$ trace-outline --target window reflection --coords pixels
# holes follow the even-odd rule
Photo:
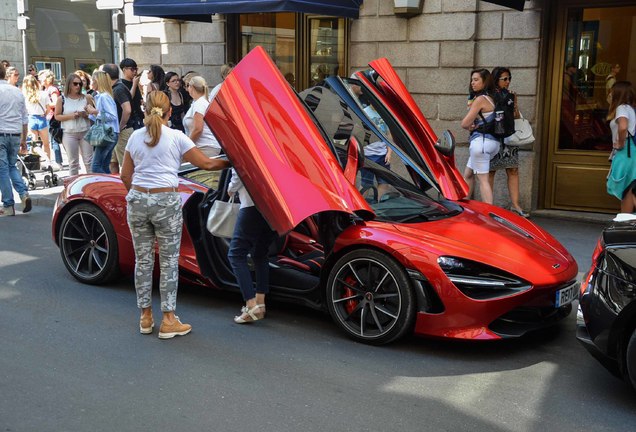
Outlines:
[[[563,72],[561,115],[559,142],[559,149],[609,152],[612,146],[610,129],[606,118],[609,105],[607,101],[608,86],[614,79],[635,81],[636,76],[628,76],[627,70],[622,73],[615,66],[622,64],[630,64],[636,61],[636,53],[630,49],[630,42],[636,29],[633,24],[636,13],[636,7],[618,7],[614,8],[573,8],[569,10],[568,17],[565,56],[563,64]]]

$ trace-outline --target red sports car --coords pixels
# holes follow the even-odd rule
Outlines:
[[[501,208],[465,199],[468,187],[454,165],[454,138],[446,131],[439,141],[400,78],[385,58],[371,62],[370,68],[349,79],[334,77],[299,94],[292,89],[263,49],[255,48],[236,66],[209,108],[205,118],[262,214],[281,237],[271,252],[271,297],[328,311],[337,325],[355,340],[376,344],[388,343],[411,331],[421,335],[467,339],[495,339],[520,336],[531,330],[554,324],[571,312],[571,302],[577,293],[577,264],[565,248],[538,226]],[[73,277],[90,284],[104,283],[117,275],[133,273],[134,255],[126,219],[125,187],[117,176],[96,174],[80,176],[68,181],[57,202],[52,223],[53,237],[60,249],[63,262]],[[230,169],[214,179],[207,173],[184,165],[180,185],[185,218],[180,265],[181,277],[189,283],[239,292],[227,259],[228,239],[213,237],[204,227],[213,201],[226,200]],[[389,152],[383,164],[371,156]]]

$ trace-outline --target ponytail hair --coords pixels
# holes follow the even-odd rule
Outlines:
[[[148,135],[150,136],[150,141],[145,143],[150,147],[156,146],[161,136],[161,132],[164,122],[170,115],[170,102],[166,94],[160,91],[153,91],[148,94],[146,101],[145,110],[146,115],[144,121]]]

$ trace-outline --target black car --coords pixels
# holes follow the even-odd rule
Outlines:
[[[628,381],[636,390],[636,220],[613,223],[604,230],[598,242],[592,258],[592,265],[581,286],[579,309],[577,316],[577,338],[589,352],[614,374]]]

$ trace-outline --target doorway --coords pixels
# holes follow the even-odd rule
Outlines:
[[[612,147],[611,136],[607,116],[609,104],[607,100],[608,91],[615,80],[629,80],[636,84],[636,6],[633,2],[568,0],[558,3],[551,27],[546,95],[550,98],[545,110],[546,130],[544,137],[547,143],[544,169],[545,187],[543,197],[543,207],[550,209],[557,209],[614,213],[620,209],[619,201],[607,194],[605,184],[610,165],[608,159]]]

